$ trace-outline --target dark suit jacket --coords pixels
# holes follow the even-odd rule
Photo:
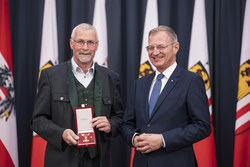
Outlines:
[[[47,143],[45,158],[45,166],[54,166],[67,167],[71,166],[78,167],[78,159],[79,149],[75,146],[70,146],[65,143],[62,138],[63,131],[68,128],[76,132],[74,113],[74,108],[79,107],[78,102],[77,91],[74,76],[71,67],[71,62],[70,62],[60,64],[42,71],[39,83],[39,89],[36,100],[33,114],[31,124],[32,129],[48,142]],[[100,158],[101,156],[102,167],[110,167],[110,139],[118,134],[121,121],[122,123],[123,110],[120,93],[120,82],[118,74],[115,73],[108,69],[95,64],[95,71],[96,75],[94,86],[94,116],[106,116],[111,124],[111,133],[107,134],[103,132],[96,131],[99,135],[98,142],[99,152]]]
[[[164,88],[159,97],[156,104],[151,117],[148,117],[148,100],[150,87],[155,73],[146,76],[136,80],[130,94],[130,98],[125,111],[123,119],[122,132],[128,143],[132,146],[132,138],[135,132],[140,133],[151,133],[162,134],[164,138],[166,146],[165,148],[161,148],[148,154],[143,154],[135,150],[134,163],[134,167],[191,167],[196,166],[196,162],[193,150],[192,144],[208,136],[211,132],[208,102],[202,78],[196,74],[183,69],[177,66]]]

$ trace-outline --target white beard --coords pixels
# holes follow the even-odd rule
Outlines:
[[[86,55],[78,54],[78,58],[81,63],[89,63],[91,61],[92,57],[92,55]]]

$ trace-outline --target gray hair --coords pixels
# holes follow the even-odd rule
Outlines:
[[[98,41],[98,35],[95,27],[90,24],[86,23],[82,23],[78,25],[72,30],[71,37],[72,38],[76,37],[75,36],[75,32],[79,27],[79,29],[88,30],[94,30],[96,33],[97,39]]]
[[[178,38],[177,35],[173,29],[168,26],[162,25],[159,26],[151,30],[150,31],[148,36],[150,36],[150,35],[155,33],[158,32],[163,31],[167,32],[171,39],[173,43],[174,43],[178,42]]]

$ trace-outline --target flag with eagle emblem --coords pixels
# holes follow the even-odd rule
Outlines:
[[[0,0],[0,133],[0,166],[7,167],[11,167],[18,166],[18,156],[17,139],[16,122],[15,99],[14,93],[13,74],[12,56],[11,45],[10,29],[9,14],[8,0]]]

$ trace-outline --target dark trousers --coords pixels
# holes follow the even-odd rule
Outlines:
[[[77,166],[82,167],[100,167],[100,160],[99,156],[98,156],[93,159],[90,158],[88,152],[85,152],[83,156],[79,159],[79,165]]]

